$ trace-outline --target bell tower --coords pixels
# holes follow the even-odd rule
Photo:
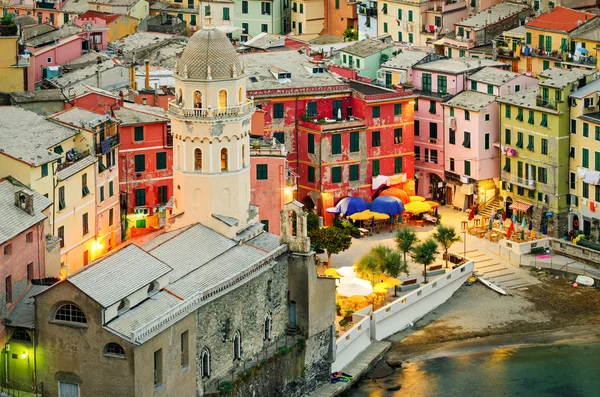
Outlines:
[[[249,137],[251,125],[250,120],[255,108],[253,101],[246,98],[246,81],[245,70],[234,48],[224,33],[207,25],[191,37],[175,69],[175,80],[176,98],[168,104],[172,127],[174,156],[173,172],[174,200],[172,215],[169,221],[169,228],[177,228],[199,222],[228,237],[233,237],[241,230],[257,222],[258,208],[250,205],[250,178]]]

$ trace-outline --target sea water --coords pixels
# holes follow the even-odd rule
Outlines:
[[[574,397],[600,397],[600,343],[593,344],[567,344],[512,348],[501,348],[486,352],[438,358],[417,362],[404,364],[404,368],[388,378],[375,382],[365,380],[345,395],[351,397],[407,396],[414,397],[452,397],[457,396],[477,397],[481,396]],[[393,392],[386,391],[387,387],[401,384],[401,390]]]

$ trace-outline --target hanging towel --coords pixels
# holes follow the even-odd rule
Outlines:
[[[390,176],[389,178],[388,185],[394,185],[399,184],[406,181],[406,174],[402,173],[403,174],[398,174]]]
[[[596,185],[600,180],[600,172],[596,171],[587,171],[583,179],[585,183]]]
[[[579,167],[578,166],[577,172],[577,176],[580,178],[584,178],[587,170],[585,168]]]
[[[376,190],[380,187],[384,185],[387,185],[389,181],[389,177],[384,175],[380,175],[378,176],[373,178],[372,181],[372,190]]]

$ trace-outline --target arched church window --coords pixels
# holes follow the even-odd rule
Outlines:
[[[241,345],[242,340],[241,339],[241,332],[238,330],[235,335],[233,341],[233,359],[236,360],[241,360],[241,356],[242,352]]]
[[[243,102],[243,89],[241,86],[239,89],[239,96],[238,100],[239,104],[242,104]]]
[[[220,155],[221,163],[221,171],[227,171],[228,169],[228,150],[227,148],[223,148],[221,151],[221,157]]]
[[[272,322],[270,314],[265,317],[263,333],[263,340],[271,340],[271,332]]]
[[[179,93],[177,100],[178,98],[178,103],[180,106],[183,102],[183,97],[182,90],[180,87],[178,95]]]
[[[202,169],[202,150],[198,148],[196,148],[194,152],[195,167],[193,168],[197,171],[201,171]]]
[[[201,372],[202,378],[209,378],[211,373],[211,360],[210,351],[206,347],[202,349],[201,358]]]
[[[227,107],[227,91],[225,90],[220,90],[218,95],[219,97],[219,109],[223,109]]]
[[[242,167],[245,167],[246,163],[246,155],[245,157],[246,149],[245,145],[246,144],[242,145]]]
[[[202,92],[200,91],[195,91],[194,94],[194,108],[198,109],[202,109]]]

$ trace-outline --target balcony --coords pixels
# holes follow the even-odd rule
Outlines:
[[[318,118],[315,115],[315,119],[310,121],[308,120],[299,120],[297,125],[316,130],[323,132],[328,132],[348,130],[352,129],[354,130],[364,128],[366,128],[366,125],[362,119],[357,119],[353,117],[349,120],[337,120],[326,118]]]
[[[543,49],[536,48],[532,48],[530,51],[529,55],[538,57],[551,59],[557,61],[563,61],[563,59],[562,52],[558,50],[548,51]]]
[[[375,7],[370,7],[362,6],[363,5],[359,6],[357,11],[359,15],[363,15],[369,17],[377,17],[377,8]]]
[[[36,9],[55,9],[55,5],[56,5],[54,2],[38,1],[35,6]]]
[[[287,153],[284,145],[280,143],[274,138],[263,138],[256,139],[250,139],[250,156],[270,156],[285,157]]]
[[[499,57],[504,58],[517,59],[519,58],[515,55],[515,51],[502,48],[498,48],[496,51],[496,55]]]
[[[299,176],[298,174],[294,172],[291,168],[287,168],[286,171],[286,176],[285,183],[286,187],[291,188],[293,190],[297,189],[297,183]]]
[[[256,109],[253,100],[248,100],[246,103],[236,106],[212,109],[213,108],[185,108],[178,106],[174,100],[169,102],[169,108],[168,106],[169,113],[177,117],[189,119],[203,119],[207,120],[214,119],[227,119],[247,116],[252,114]]]
[[[536,190],[536,183],[535,179],[530,179],[516,176],[509,172],[503,171],[501,173],[501,179],[512,184],[531,190]]]
[[[427,5],[427,12],[431,11],[435,13],[439,13],[452,12],[466,7],[466,0],[441,0],[439,1],[430,1]]]
[[[550,109],[556,110],[558,105],[557,101],[548,98],[544,98],[540,96],[536,96],[536,105],[542,107]]]
[[[121,134],[117,133],[116,134],[112,136],[106,137],[106,139],[98,144],[95,145],[95,152],[97,156],[100,156],[109,152],[115,147],[119,145],[120,143],[120,135]]]

